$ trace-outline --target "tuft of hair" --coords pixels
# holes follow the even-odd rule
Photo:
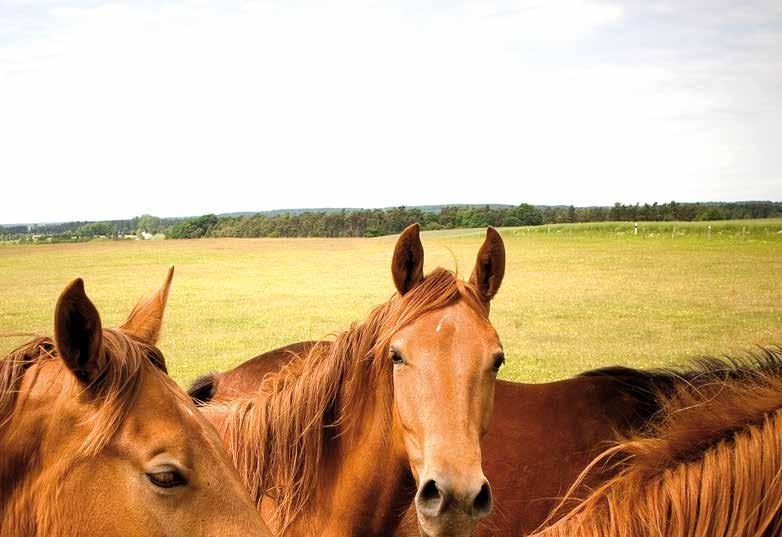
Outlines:
[[[222,431],[229,453],[258,506],[266,494],[275,502],[273,522],[281,536],[312,500],[324,470],[323,463],[330,441],[349,433],[371,397],[376,397],[388,407],[384,409],[390,427],[392,396],[391,370],[386,361],[390,337],[426,313],[449,305],[462,297],[485,317],[488,313],[476,290],[469,284],[459,280],[453,272],[438,267],[404,295],[395,294],[390,300],[374,309],[362,324],[355,323],[347,330],[337,334],[331,344],[317,343],[305,355],[296,357],[277,373],[266,376],[256,396],[225,403],[213,403],[226,417]]]
[[[217,390],[218,373],[214,372],[210,372],[197,378],[186,391],[188,395],[196,406],[202,406],[212,400]]]
[[[27,369],[39,360],[55,358],[55,345],[52,339],[47,337],[38,337],[22,345],[11,351],[0,363],[0,427],[4,426],[10,419],[18,393],[18,388]]]
[[[161,351],[130,333],[115,329],[103,329],[103,348],[111,358],[107,362],[107,366],[91,388],[101,402],[94,418],[95,426],[83,443],[79,451],[86,456],[93,456],[100,452],[116,433],[132,408],[140,390],[144,372],[153,368],[165,372],[165,364]]]
[[[700,360],[699,367],[684,374],[669,394],[661,396],[660,417],[640,434],[624,439],[598,456],[586,469],[559,507],[573,500],[571,495],[590,472],[606,465],[613,465],[616,475],[602,484],[557,522],[533,535],[540,537],[768,537],[782,535],[782,348],[765,348],[742,359]]]
[[[138,395],[145,371],[151,368],[165,372],[165,363],[159,350],[136,336],[116,329],[103,329],[103,343],[105,351],[110,357],[105,368],[89,388],[97,403],[95,412],[88,418],[93,425],[76,454],[78,456],[96,456],[114,436],[129,413]],[[0,362],[0,425],[5,425],[11,420],[20,384],[26,371],[32,366],[45,360],[59,360],[52,338],[37,338],[13,351]],[[165,376],[166,382],[174,382]]]

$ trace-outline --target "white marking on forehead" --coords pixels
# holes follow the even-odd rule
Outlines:
[[[441,329],[443,321],[449,316],[449,314],[445,314],[440,320],[437,325],[436,328],[436,332],[439,332]]]

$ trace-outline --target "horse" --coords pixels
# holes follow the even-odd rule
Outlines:
[[[775,537],[782,534],[782,348],[764,349],[749,360],[711,360],[701,364],[695,381],[680,381],[672,393],[664,396],[660,416],[644,430],[619,442],[599,455],[583,472],[582,479],[594,468],[607,465],[615,466],[615,476],[603,483],[555,523],[536,532],[533,537]]]
[[[514,537],[530,533],[546,520],[562,496],[592,459],[620,434],[637,429],[650,420],[660,410],[656,394],[669,390],[674,376],[650,373],[622,367],[613,367],[586,372],[574,378],[542,384],[530,384],[496,380],[494,410],[491,425],[481,444],[483,470],[492,486],[495,513],[477,524],[476,535]],[[198,405],[208,401],[225,401],[246,396],[257,390],[266,376],[277,373],[292,361],[307,355],[317,342],[307,341],[295,343],[259,355],[226,372],[205,375],[194,382],[188,392]],[[418,535],[415,509],[411,506],[395,534],[412,537]],[[611,475],[594,471],[582,484],[585,488]],[[329,342],[318,342],[322,346]]]
[[[394,249],[390,272],[397,291],[388,301],[374,308],[365,320],[336,335],[333,341],[316,343],[262,383],[253,393],[231,397],[218,396],[200,409],[220,431],[226,447],[264,518],[277,535],[391,535],[413,498],[417,509],[417,523],[422,534],[434,537],[470,535],[477,521],[492,511],[492,490],[482,471],[480,441],[491,419],[496,375],[505,361],[500,340],[488,318],[490,303],[500,288],[505,268],[505,247],[499,234],[489,227],[469,281],[460,280],[453,272],[438,267],[424,276],[424,252],[417,223],[403,230]]]
[[[483,468],[492,484],[496,514],[478,525],[476,534],[490,536],[526,535],[547,522],[552,522],[565,515],[564,505],[576,506],[578,496],[605,483],[623,468],[618,465],[590,463],[603,452],[609,443],[634,431],[652,429],[668,415],[679,416],[671,410],[672,394],[685,388],[698,389],[701,394],[711,383],[753,375],[752,360],[737,360],[731,369],[722,361],[705,359],[691,370],[638,370],[621,367],[611,367],[585,372],[577,377],[551,383],[531,385],[498,380],[495,389],[495,409],[490,430],[482,442]],[[264,376],[278,371],[296,356],[307,352],[314,342],[300,342],[262,354],[228,371],[203,377],[195,383],[190,393],[193,398],[207,399],[236,396],[257,387]],[[767,376],[778,375],[780,350],[764,350],[753,368]],[[414,526],[415,514],[411,507],[396,535],[413,537],[418,532]],[[548,533],[542,532],[540,537],[555,537],[571,535],[563,525]],[[618,537],[625,535],[622,531],[590,534],[584,529],[583,536]],[[631,450],[636,444],[625,444],[621,452]],[[733,409],[747,408],[746,403],[735,403]],[[625,498],[624,494],[612,494],[612,498]],[[609,527],[598,519],[596,526]],[[651,439],[640,445],[649,447]]]
[[[156,346],[173,273],[171,268],[163,286],[146,301],[140,301],[118,329],[103,328],[98,311],[85,293],[83,280],[77,278],[64,289],[55,307],[53,338],[39,337],[14,350],[0,362],[0,537],[94,537],[107,535],[187,537],[198,536],[270,536],[212,426],[201,415],[183,391],[168,377],[164,357]]]

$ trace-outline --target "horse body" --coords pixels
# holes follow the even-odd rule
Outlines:
[[[645,406],[626,389],[623,379],[611,377],[578,377],[561,381],[543,384],[525,384],[499,381],[495,389],[495,413],[490,430],[482,442],[484,469],[494,489],[496,513],[477,527],[476,535],[516,537],[534,530],[546,518],[586,465],[621,431],[627,431],[641,424],[647,418]],[[584,487],[600,481],[606,477],[595,473]]]
[[[546,522],[554,525],[543,529],[536,537],[635,537],[734,536],[776,537],[782,530],[782,443],[782,398],[782,351],[767,350],[765,359],[737,367],[719,360],[688,371],[640,371],[623,368],[609,368],[562,381],[535,385],[497,381],[492,426],[482,441],[483,467],[492,484],[496,510],[493,516],[477,525],[476,536],[526,536]],[[232,369],[202,380],[202,387],[218,398],[258,386],[264,376],[284,366],[293,354],[305,353],[313,342],[302,342],[262,354]],[[415,516],[411,507],[396,535],[416,536]],[[604,451],[629,431],[647,431]],[[633,464],[645,453],[646,460],[642,469]],[[628,455],[632,457],[616,465],[610,462]],[[668,513],[679,513],[673,523]],[[578,498],[588,497],[582,505]],[[570,498],[560,506],[562,497]]]
[[[494,413],[489,431],[481,442],[484,472],[492,485],[496,513],[477,526],[476,536],[519,536],[532,531],[542,523],[586,466],[616,435],[642,426],[658,410],[653,394],[671,383],[669,378],[659,379],[630,370],[620,368],[600,374],[593,374],[545,384],[528,384],[497,380],[495,387]],[[265,376],[276,372],[298,356],[305,356],[316,342],[299,342],[261,354],[228,371],[203,377],[189,390],[192,397],[219,401],[256,393]],[[414,509],[410,507],[397,535],[418,536]],[[393,505],[409,506],[415,491],[411,488],[398,487]],[[607,478],[594,473],[583,488]],[[399,508],[384,511],[395,518],[401,515]],[[375,505],[374,511],[384,512],[383,505]]]
[[[148,301],[139,305],[119,330],[103,329],[97,311],[84,292],[82,281],[77,279],[62,293],[55,312],[55,339],[41,338],[21,347],[0,362],[0,537],[89,537],[101,535],[146,536],[210,536],[269,535],[230,464],[213,429],[165,372],[164,357],[155,347],[171,277],[171,272],[165,286]]]

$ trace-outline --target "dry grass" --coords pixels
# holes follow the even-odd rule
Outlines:
[[[782,237],[779,220],[771,231],[718,235],[709,240],[695,228],[672,241],[669,230],[636,235],[609,227],[574,226],[571,238],[566,226],[550,235],[540,228],[501,229],[509,255],[506,281],[492,308],[492,318],[506,348],[508,363],[502,376],[522,381],[542,381],[565,377],[585,369],[603,365],[658,366],[682,361],[695,354],[737,352],[755,345],[782,342]],[[104,242],[57,245],[0,245],[0,334],[19,331],[52,334],[52,312],[59,293],[69,280],[81,275],[107,326],[121,322],[139,296],[161,284],[168,264],[177,265],[161,346],[175,378],[184,385],[204,371],[228,368],[260,352],[295,341],[321,337],[365,316],[372,306],[388,298],[393,291],[389,267],[395,236],[372,239],[213,239],[194,241]],[[440,265],[469,274],[484,232],[469,231],[424,233],[428,269]],[[19,338],[0,338],[0,351],[8,351],[23,340]]]

